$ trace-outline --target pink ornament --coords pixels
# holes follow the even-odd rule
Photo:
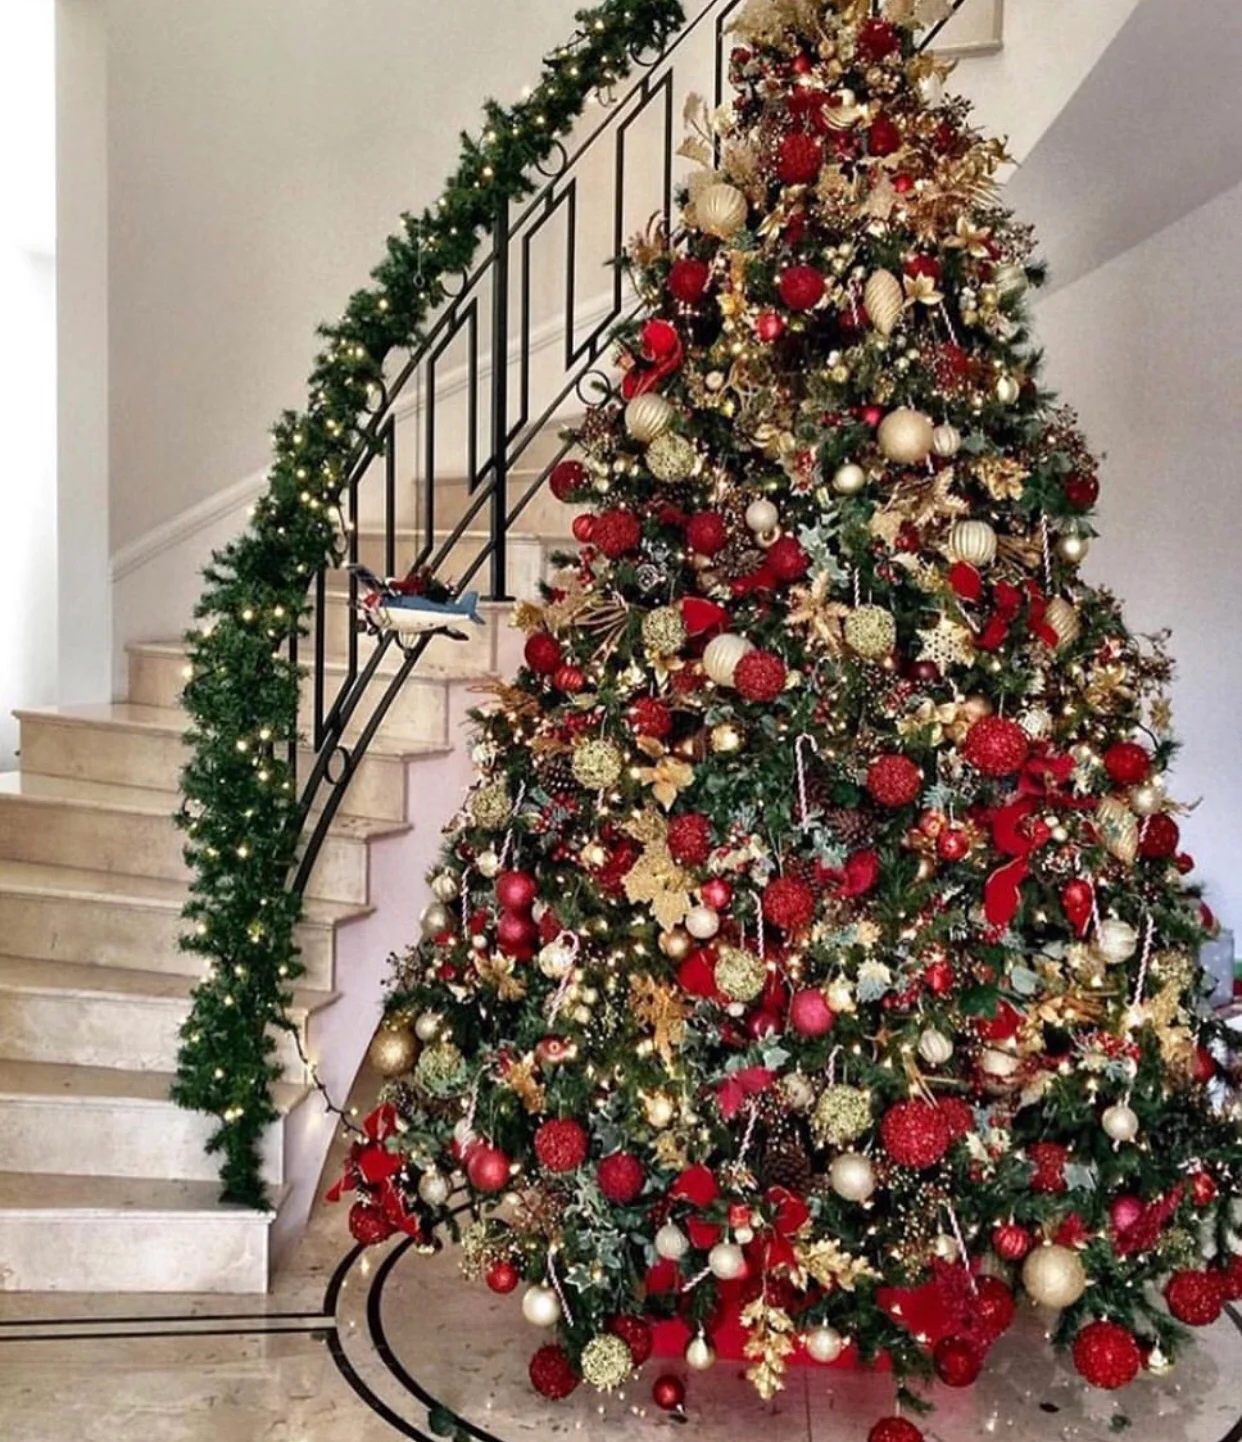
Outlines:
[[[794,994],[790,1005],[789,1018],[793,1030],[800,1035],[810,1037],[822,1036],[830,1030],[836,1017],[822,992],[816,989],[806,989]]]
[[[470,1184],[478,1191],[489,1193],[501,1191],[508,1185],[510,1164],[509,1158],[499,1149],[486,1144],[472,1150],[467,1166],[467,1174]]]
[[[1141,1218],[1145,1210],[1143,1202],[1135,1196],[1126,1195],[1114,1199],[1110,1206],[1110,1218],[1113,1229],[1118,1233],[1123,1233],[1135,1225]]]
[[[495,890],[500,905],[508,911],[524,913],[530,909],[536,897],[538,889],[536,879],[530,873],[519,871],[506,871],[497,878]]]
[[[700,888],[700,894],[704,904],[718,911],[724,910],[731,902],[733,893],[731,884],[722,878],[712,878]]]

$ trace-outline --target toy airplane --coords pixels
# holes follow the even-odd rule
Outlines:
[[[404,591],[400,581],[384,581],[364,566],[354,565],[349,568],[359,581],[358,609],[360,620],[369,634],[393,633],[399,644],[424,635],[441,635],[464,642],[469,635],[451,624],[456,619],[467,620],[479,626],[486,624],[478,612],[479,594],[470,590],[452,601],[438,602],[420,594]]]

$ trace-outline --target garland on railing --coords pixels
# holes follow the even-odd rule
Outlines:
[[[424,323],[448,297],[445,280],[468,270],[502,203],[531,192],[530,171],[548,158],[595,91],[627,75],[641,52],[661,48],[685,20],[680,0],[607,0],[579,15],[575,36],[545,60],[540,85],[512,108],[489,101],[481,137],[463,136],[461,160],[438,202],[418,216],[407,215],[372,277],[377,284],[352,296],[342,320],[321,330],[325,343],[312,371],[307,412],[284,414],[274,431],[274,463],[246,534],[214,555],[188,640],[190,666],[183,701],[192,719],[191,756],[182,777],[186,857],[193,871],[183,947],[210,959],[184,1026],[173,1097],[180,1105],[218,1118],[209,1150],[220,1153],[225,1199],[259,1207],[267,1200],[259,1166],[263,1130],[278,1117],[270,1091],[280,1072],[270,1028],[288,1024],[289,986],[302,973],[293,938],[302,900],[288,888],[302,821],[289,753],[297,738],[299,676],[286,648],[307,614],[309,582],[322,567],[339,563],[336,507],[390,352],[416,346]]]

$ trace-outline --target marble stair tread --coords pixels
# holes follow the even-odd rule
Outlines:
[[[22,1216],[41,1217],[53,1212],[72,1214],[81,1217],[127,1215],[133,1217],[206,1216],[252,1222],[259,1218],[270,1220],[275,1211],[259,1211],[221,1201],[219,1181],[184,1181],[47,1174],[0,1173],[0,1221]]]
[[[175,1078],[170,1072],[136,1071],[55,1063],[0,1060],[0,1101],[28,1101],[34,1099],[52,1099],[68,1105],[110,1106],[120,1101],[130,1105],[161,1107],[175,1106],[168,1094]],[[291,1112],[311,1093],[311,1086],[279,1081],[272,1088],[272,1100],[282,1116]]]

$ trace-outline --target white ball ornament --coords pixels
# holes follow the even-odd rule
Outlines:
[[[808,1354],[814,1361],[825,1364],[833,1363],[841,1356],[847,1344],[846,1339],[832,1327],[824,1325],[815,1327],[806,1335],[804,1345]]]
[[[675,413],[673,405],[664,397],[651,391],[633,398],[626,407],[624,418],[628,435],[641,444],[648,444],[666,431],[671,424]]]
[[[741,1276],[746,1266],[744,1254],[741,1247],[732,1242],[721,1242],[712,1247],[708,1255],[708,1265],[714,1277],[724,1281],[731,1281]]]
[[[930,1066],[940,1066],[949,1061],[954,1052],[954,1045],[951,1039],[937,1029],[930,1026],[921,1033],[918,1044],[918,1051],[921,1058]]]
[[[418,1185],[418,1193],[421,1199],[430,1206],[435,1207],[443,1206],[449,1195],[449,1183],[442,1173],[432,1170],[421,1175]]]
[[[714,638],[705,649],[702,660],[703,668],[711,680],[720,686],[731,686],[738,662],[755,647],[746,637],[726,632]]]
[[[697,941],[707,941],[716,936],[720,928],[720,915],[715,909],[705,905],[697,905],[691,908],[684,919],[685,930]]]
[[[962,441],[962,436],[955,426],[947,422],[935,427],[933,433],[932,448],[937,457],[944,459],[950,459],[959,453]]]
[[[1120,1143],[1133,1142],[1138,1136],[1140,1124],[1138,1116],[1128,1104],[1118,1103],[1107,1108],[1101,1117],[1101,1124],[1108,1137],[1115,1142]]]
[[[866,474],[862,467],[854,463],[847,463],[838,468],[832,479],[832,488],[837,494],[849,496],[856,495],[864,489],[867,479]]]
[[[1086,1290],[1087,1278],[1082,1262],[1077,1253],[1071,1249],[1057,1244],[1045,1244],[1032,1251],[1027,1258],[1022,1271],[1023,1287],[1038,1305],[1059,1309],[1070,1306],[1079,1300]]]
[[[550,1287],[538,1284],[529,1287],[522,1297],[522,1314],[528,1322],[537,1327],[548,1328],[555,1326],[561,1318],[561,1307],[555,1291]]]
[[[745,197],[741,191],[727,182],[716,182],[704,188],[695,198],[693,208],[696,223],[701,230],[720,239],[728,240],[744,225],[748,212],[748,205]]]
[[[957,523],[950,534],[949,547],[953,559],[981,568],[988,566],[995,560],[998,545],[996,532],[988,522],[977,520],[965,520]]]
[[[906,465],[917,465],[926,460],[932,450],[934,428],[930,419],[921,412],[907,408],[898,408],[884,417],[877,431],[877,439],[881,452],[891,461]]]
[[[1139,938],[1138,932],[1131,924],[1116,918],[1107,918],[1100,923],[1095,941],[1095,949],[1108,965],[1119,965],[1129,960],[1137,950]]]
[[[655,1250],[662,1259],[676,1261],[684,1257],[689,1248],[689,1240],[685,1233],[674,1223],[668,1221],[658,1229],[654,1240]]]
[[[701,1333],[690,1339],[686,1347],[684,1357],[686,1363],[692,1370],[703,1372],[711,1369],[716,1363],[716,1352],[705,1336]]]
[[[499,873],[501,865],[498,855],[490,849],[480,853],[475,862],[475,869],[486,879],[492,879]]]
[[[764,497],[750,502],[745,513],[745,523],[752,532],[759,535],[771,532],[776,528],[779,522],[779,510],[773,502]]]
[[[1163,789],[1158,781],[1151,781],[1133,788],[1129,794],[1130,806],[1137,816],[1146,817],[1156,814],[1163,809],[1165,798]]]
[[[428,1042],[436,1037],[441,1027],[443,1018],[437,1013],[427,1012],[418,1016],[414,1024],[414,1032],[419,1041]]]
[[[829,1180],[834,1192],[846,1200],[861,1203],[866,1202],[874,1192],[877,1184],[874,1167],[867,1157],[859,1153],[847,1152],[835,1157],[829,1168]]]

